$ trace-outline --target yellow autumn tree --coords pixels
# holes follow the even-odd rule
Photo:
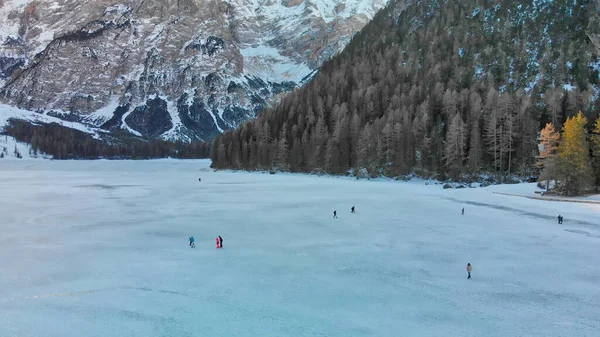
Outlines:
[[[595,184],[597,190],[600,186],[600,118],[599,116],[595,123],[594,129],[593,129],[591,137],[591,144],[593,156],[593,160],[592,163],[594,172]]]
[[[591,186],[592,176],[591,162],[589,154],[589,145],[587,139],[587,131],[585,127],[587,123],[587,119],[580,111],[578,115],[568,118],[564,125],[560,144],[558,150],[558,174],[561,184],[560,189],[568,195],[577,195],[585,191]]]
[[[557,151],[560,137],[559,133],[555,131],[554,125],[552,123],[548,123],[540,133],[540,140],[538,161],[536,162],[536,166],[542,169],[539,179],[542,180],[546,180],[546,191],[548,191],[550,181],[556,178],[556,169]]]

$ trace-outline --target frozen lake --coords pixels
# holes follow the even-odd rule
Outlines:
[[[533,192],[534,185],[503,186],[481,189],[446,190],[419,182],[400,183],[282,174],[211,172],[208,161],[0,161],[0,337],[190,336],[294,336],[412,336],[508,336],[600,336],[600,205],[550,202],[493,194],[497,192],[524,194]],[[473,265],[473,278],[467,281],[465,267],[468,261]],[[215,236],[224,238],[224,249],[215,249]],[[187,248],[190,234],[196,237],[196,249]],[[562,226],[555,221],[559,212],[566,219]],[[331,219],[335,208],[340,218]],[[358,213],[349,213],[354,204]]]

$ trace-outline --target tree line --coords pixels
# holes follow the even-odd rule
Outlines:
[[[393,177],[410,173],[441,179],[464,179],[484,173],[491,173],[499,180],[515,175],[524,176],[537,175],[538,137],[540,129],[549,122],[558,128],[581,111],[586,119],[595,120],[600,111],[599,93],[600,61],[586,33],[588,22],[599,12],[594,1],[567,2],[505,1],[481,1],[477,0],[445,1],[428,0],[416,2],[393,1],[376,15],[373,21],[355,36],[343,52],[325,63],[313,80],[284,98],[276,108],[264,111],[260,116],[216,138],[212,145],[213,167],[252,170],[278,170],[300,172],[319,172]]]
[[[158,139],[144,140],[124,133],[120,135],[113,133],[105,136],[105,139],[98,139],[87,133],[77,130],[65,127],[56,123],[37,125],[24,121],[12,119],[5,129],[4,133],[13,137],[18,141],[29,143],[31,147],[31,155],[35,156],[42,153],[50,155],[55,159],[141,159],[164,158],[168,157],[185,159],[208,158],[210,147],[203,142],[198,141],[190,143],[165,141]]]

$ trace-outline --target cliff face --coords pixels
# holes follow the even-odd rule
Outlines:
[[[306,80],[322,62],[342,49],[354,33],[362,28],[384,4],[385,0],[303,0],[260,1],[252,0],[214,1],[186,0],[58,0],[52,1],[4,0],[0,7],[0,101],[26,109],[42,111],[47,114],[69,120],[84,122],[108,129],[125,129],[137,135],[188,140],[211,138],[228,128],[234,127]]]

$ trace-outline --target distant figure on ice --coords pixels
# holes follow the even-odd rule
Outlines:
[[[201,182],[201,178],[199,178],[199,182]]]
[[[189,239],[189,245],[191,248],[195,248],[195,244],[194,240],[195,241],[193,236],[190,236]]]
[[[468,263],[466,269],[468,273],[468,279],[472,278],[471,277],[471,275],[472,267],[470,263]]]
[[[223,240],[221,236],[218,236],[219,244],[220,248],[223,248]]]
[[[355,213],[355,206],[352,206],[351,211],[351,213]]]
[[[461,215],[464,215],[464,208],[462,208]]]
[[[337,218],[337,212],[335,209],[333,213],[333,218]]]
[[[559,215],[558,218],[558,224],[563,224],[563,219],[562,215]]]
[[[216,240],[216,247],[217,249],[221,248],[219,237],[217,237]]]

